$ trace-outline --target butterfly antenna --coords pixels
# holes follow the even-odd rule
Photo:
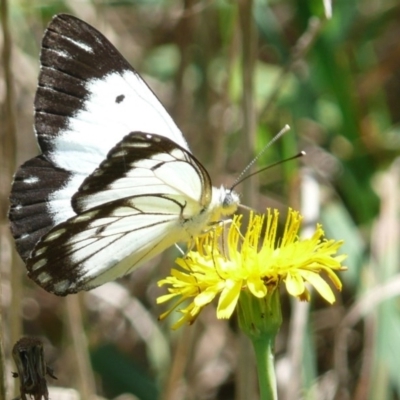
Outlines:
[[[251,162],[247,165],[234,182],[231,188],[231,190],[244,180],[251,176],[260,172],[266,169],[274,166],[282,162],[298,157],[298,155],[295,156],[286,160],[283,160],[279,162],[269,166],[261,170],[244,177],[246,173],[254,164],[269,147],[273,144],[290,129],[289,125],[286,124],[266,145]]]
[[[286,162],[292,160],[302,157],[306,155],[306,151],[300,151],[300,152],[293,156],[284,159],[269,165],[263,168],[245,176],[239,180],[236,180],[234,185],[231,188],[232,191],[234,188],[245,180],[268,169],[272,168],[278,165]],[[243,175],[242,173],[241,176]]]

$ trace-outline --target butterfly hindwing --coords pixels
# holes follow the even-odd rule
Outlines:
[[[165,137],[141,132],[132,132],[112,149],[103,163],[90,175],[86,178],[73,198],[73,205],[77,215],[56,226],[43,236],[27,261],[28,275],[47,290],[60,295],[91,288],[129,272],[139,265],[178,241],[187,241],[201,233],[202,224],[191,224],[191,220],[202,214],[208,207],[211,200],[212,187],[208,174],[198,161],[186,150]]]
[[[192,203],[199,208],[198,212],[207,207],[211,200],[211,181],[207,172],[192,154],[172,141],[161,136],[140,132],[133,132],[128,135],[110,151],[106,159],[92,174],[87,177],[73,197],[72,204],[76,213],[80,213],[99,205],[104,204],[116,198],[127,198],[145,193],[150,194],[161,194],[180,199],[184,199],[187,204],[187,214],[195,214],[195,210],[189,210]]]
[[[142,263],[150,259],[172,245],[177,241],[185,239],[184,232],[177,223],[181,218],[182,211],[184,206],[175,200],[162,195],[145,195],[119,200],[91,209],[56,226],[40,240],[27,262],[28,276],[48,291],[59,295],[63,295],[89,289],[126,274]]]

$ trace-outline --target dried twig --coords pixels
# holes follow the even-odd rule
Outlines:
[[[14,172],[16,163],[15,157],[16,151],[16,122],[14,112],[14,101],[13,82],[11,64],[11,38],[8,21],[8,5],[7,0],[0,0],[0,14],[3,37],[2,61],[3,63],[5,87],[6,92],[5,101],[0,110],[3,115],[3,123],[0,129],[0,223],[0,252],[6,247],[5,243],[9,240],[6,229],[3,229],[6,225],[8,205],[8,194],[13,172]],[[0,334],[0,398],[5,399],[5,363],[2,339],[5,325],[3,319],[1,306],[0,308],[0,325],[1,329]],[[13,324],[11,336],[17,336],[20,324]],[[13,303],[11,307],[18,306],[14,310],[16,311],[14,321],[19,321],[18,305]],[[13,257],[11,255],[10,263],[12,264]],[[14,277],[14,269],[10,268]],[[13,301],[16,299],[13,291]],[[1,286],[1,274],[0,276],[0,288]],[[0,298],[2,297],[0,292]]]
[[[73,349],[76,359],[76,376],[79,391],[83,399],[89,399],[93,397],[95,393],[95,381],[89,357],[87,339],[83,324],[83,320],[80,302],[80,294],[66,297],[67,318],[68,320],[67,325],[69,329],[69,333],[72,343]]]

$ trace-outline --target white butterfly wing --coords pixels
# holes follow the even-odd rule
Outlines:
[[[168,197],[152,196],[145,195],[116,201],[85,212],[55,227],[46,235],[42,238],[27,261],[28,276],[48,291],[60,295],[64,295],[90,289],[124,275],[169,247],[178,241],[187,239],[184,235],[181,227],[177,221],[182,210],[181,205]]]

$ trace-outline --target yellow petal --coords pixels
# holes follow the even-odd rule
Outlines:
[[[225,319],[230,318],[236,306],[240,293],[242,286],[242,281],[236,281],[230,280],[227,281],[224,289],[221,293],[217,309],[217,318],[221,319]]]
[[[210,303],[215,297],[219,292],[218,287],[216,286],[211,286],[196,296],[194,300],[194,304],[198,307],[202,307]]]
[[[288,273],[286,278],[285,281],[286,287],[289,294],[295,297],[299,296],[303,293],[305,289],[304,282],[300,274],[298,273]]]
[[[323,298],[331,304],[332,304],[336,301],[334,294],[332,290],[325,280],[317,273],[316,273],[309,271],[302,271],[301,274],[305,280],[311,284],[319,293]]]
[[[249,278],[247,281],[247,286],[250,291],[255,297],[262,298],[266,296],[267,292],[267,288],[264,282],[260,277],[255,277],[257,278]]]

